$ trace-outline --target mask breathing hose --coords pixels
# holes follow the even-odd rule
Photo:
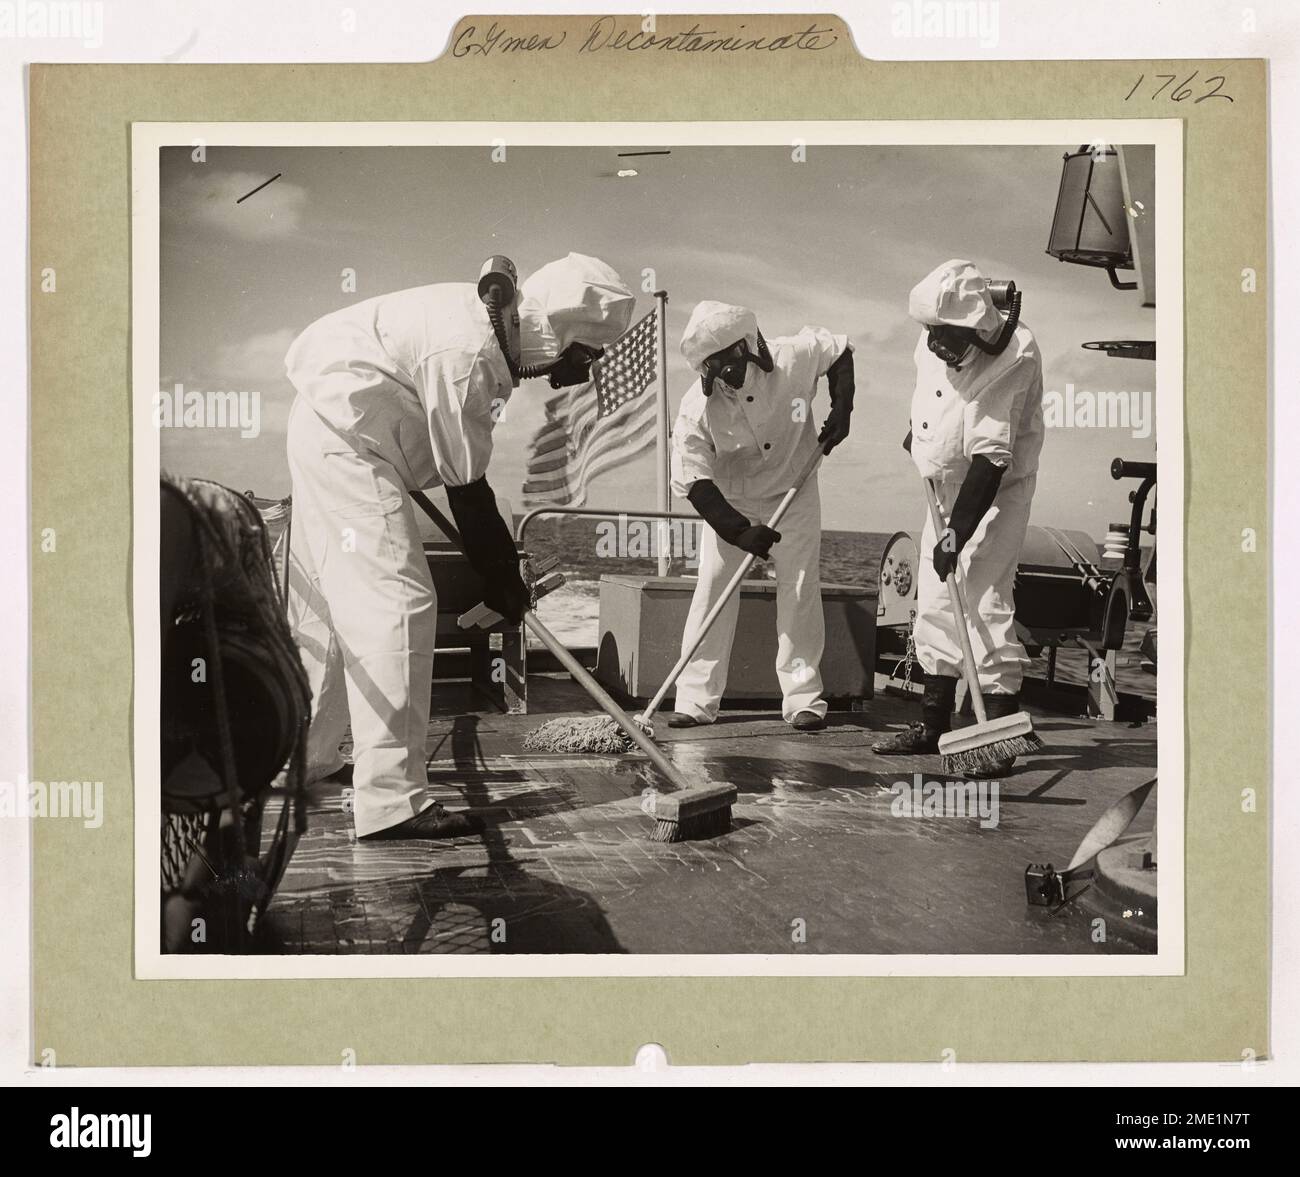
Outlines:
[[[1021,309],[1021,293],[1013,287],[1010,297],[1010,307],[1008,315],[998,336],[992,343],[985,341],[977,332],[973,333],[973,342],[984,353],[993,356],[1000,355],[1010,343],[1017,327]]]
[[[493,283],[482,298],[491,324],[504,356],[512,377],[516,381],[536,378],[544,375],[555,365],[556,361],[541,364],[521,365],[512,354],[505,322],[505,312],[500,284]]]

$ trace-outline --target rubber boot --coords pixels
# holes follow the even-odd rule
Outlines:
[[[981,693],[986,715],[989,720],[1010,716],[1020,712],[1019,694],[995,694]],[[1014,766],[1016,758],[1012,756],[1001,759],[995,764],[978,772],[969,772],[962,775],[976,779],[996,779],[1006,775]]]
[[[939,738],[950,730],[957,685],[957,679],[933,674],[927,678],[922,701],[922,722],[909,724],[908,728],[872,745],[872,751],[882,755],[917,755],[938,753]]]

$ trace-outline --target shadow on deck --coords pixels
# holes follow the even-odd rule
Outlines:
[[[1140,951],[1113,930],[1097,944],[1090,915],[1072,905],[1056,913],[1026,905],[1021,874],[1031,860],[1063,864],[1106,806],[1155,772],[1156,724],[1129,726],[1058,715],[1034,716],[1045,747],[1001,783],[995,825],[974,817],[895,816],[895,783],[937,779],[938,757],[882,758],[869,751],[875,735],[914,716],[911,703],[879,693],[865,714],[834,714],[823,733],[796,734],[774,714],[727,710],[713,727],[676,732],[659,723],[656,736],[689,778],[734,783],[740,792],[731,833],[705,842],[653,843],[641,796],[656,780],[644,758],[523,753],[524,732],[556,713],[591,713],[589,701],[567,677],[530,680],[530,716],[489,714],[461,684],[439,684],[430,731],[429,788],[451,808],[471,807],[488,823],[483,837],[456,843],[357,843],[340,784],[322,785],[305,835],[265,921],[262,950],[277,953],[1107,953]],[[1140,814],[1135,832],[1152,828],[1154,811]]]

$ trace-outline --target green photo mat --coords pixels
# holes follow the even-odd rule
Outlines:
[[[1263,61],[880,63],[863,58],[836,17],[659,17],[657,36],[697,27],[738,38],[735,50],[618,48],[603,25],[593,48],[593,18],[466,17],[440,60],[421,65],[33,66],[30,75],[31,236],[32,780],[103,780],[106,818],[98,830],[73,822],[34,822],[33,1060],[62,1066],[500,1062],[629,1063],[641,1043],[660,1042],[674,1064],[836,1060],[1236,1060],[1266,1057],[1269,952],[1268,563],[1266,73]],[[1178,977],[1074,978],[589,978],[141,981],[133,977],[134,895],[131,415],[131,124],[144,121],[342,121],[945,120],[1181,118],[1184,132],[1186,841],[1186,974]],[[1222,76],[1231,101],[1176,97],[1191,72]],[[641,19],[627,16],[613,26],[635,33]]]

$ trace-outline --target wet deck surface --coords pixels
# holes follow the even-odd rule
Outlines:
[[[689,777],[734,783],[740,792],[731,833],[709,840],[666,845],[649,840],[652,819],[642,810],[642,794],[655,780],[643,757],[523,754],[523,734],[555,713],[592,713],[584,694],[565,677],[530,680],[530,715],[513,717],[486,710],[465,685],[439,684],[430,731],[430,791],[450,808],[471,807],[488,822],[483,837],[454,843],[359,843],[352,836],[342,783],[320,785],[310,824],[264,923],[264,951],[287,953],[1112,953],[1141,950],[1112,927],[1104,943],[1094,943],[1089,913],[1072,904],[1057,913],[1026,905],[1022,877],[1027,862],[1051,861],[1061,866],[1106,807],[1156,771],[1156,722],[1133,726],[1036,712],[1035,726],[1046,746],[1001,783],[998,825],[982,829],[979,818],[894,816],[890,786],[900,781],[940,779],[938,757],[882,758],[869,751],[875,734],[915,716],[915,703],[880,692],[862,714],[833,714],[824,732],[797,735],[772,713],[726,711],[713,727],[677,732],[657,723],[657,738]],[[1133,830],[1150,830],[1154,812],[1142,812]]]

